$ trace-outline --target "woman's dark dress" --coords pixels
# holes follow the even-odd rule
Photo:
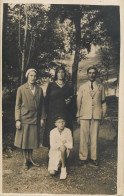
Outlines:
[[[66,120],[66,127],[70,128],[72,131],[72,116],[71,107],[71,103],[67,104],[65,103],[65,99],[70,98],[68,97],[73,96],[73,91],[72,87],[71,87],[67,84],[66,84],[62,87],[58,86],[56,82],[53,82],[49,84],[46,92],[46,97],[45,101],[46,105],[46,112],[47,114],[46,125],[43,138],[43,144],[45,147],[49,147],[49,138],[50,132],[54,127],[55,129],[55,125],[54,123],[56,115],[60,115],[58,114],[64,115],[64,116]]]

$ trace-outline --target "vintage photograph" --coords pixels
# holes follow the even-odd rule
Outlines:
[[[27,3],[2,3],[2,107],[2,193],[31,194],[66,194],[117,195],[118,157],[118,131],[120,72],[120,49],[121,45],[120,26],[120,5],[114,5],[61,4]]]

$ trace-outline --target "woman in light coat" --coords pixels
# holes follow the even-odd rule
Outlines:
[[[26,169],[27,170],[30,164],[35,166],[39,166],[32,160],[32,155],[33,149],[38,148],[40,143],[39,138],[40,140],[40,126],[43,126],[45,117],[45,111],[44,106],[43,93],[42,89],[35,84],[36,82],[36,77],[37,71],[34,69],[28,69],[26,73],[27,83],[26,83],[18,88],[17,92],[15,110],[16,130],[15,140],[14,145],[19,148],[23,149],[24,163],[24,169]]]

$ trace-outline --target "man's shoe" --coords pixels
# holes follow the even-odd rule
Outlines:
[[[93,166],[97,167],[98,165],[98,160],[94,160],[90,159],[90,164]]]
[[[88,162],[88,160],[79,160],[79,166],[83,166],[87,164]]]
[[[67,178],[66,166],[65,168],[61,168],[60,179],[62,180]]]

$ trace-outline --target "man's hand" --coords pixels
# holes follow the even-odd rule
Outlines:
[[[16,123],[16,129],[19,129],[20,131],[21,127],[21,121],[17,120]]]
[[[45,120],[43,119],[41,120],[40,121],[40,126],[43,127],[45,123]]]
[[[80,125],[80,117],[77,117],[77,124]]]
[[[107,107],[106,102],[102,104],[102,118],[105,118],[106,116]]]

